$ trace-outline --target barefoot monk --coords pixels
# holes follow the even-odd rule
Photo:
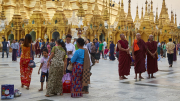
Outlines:
[[[146,50],[148,50],[146,44],[141,38],[141,37],[140,33],[137,33],[136,36],[137,40],[134,40],[133,48],[132,52],[133,60],[135,60],[135,69],[134,67],[135,71],[135,79],[137,79],[137,75],[139,72],[139,79],[144,79],[141,75],[142,73],[146,71],[145,64],[145,58]]]
[[[125,76],[130,75],[130,70],[131,58],[129,52],[128,42],[125,38],[124,34],[120,34],[121,40],[119,40],[117,44],[118,46],[117,51],[119,51],[119,60],[118,58],[119,62],[119,76],[120,80],[127,79]]]
[[[146,43],[147,46],[149,51],[153,54],[152,55],[149,53],[147,53],[147,70],[149,77],[147,78],[150,78],[150,74],[151,74],[151,78],[155,78],[153,75],[154,72],[155,74],[158,70],[157,59],[157,42],[155,41],[153,41],[153,37],[154,39],[153,35],[150,35],[149,38],[149,42]]]

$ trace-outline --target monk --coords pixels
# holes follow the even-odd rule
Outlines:
[[[158,70],[157,59],[157,42],[155,41],[153,41],[153,37],[154,39],[153,35],[150,35],[149,38],[149,42],[146,42],[147,47],[148,49],[152,54],[152,55],[148,53],[147,54],[147,71],[149,76],[148,79],[150,79],[150,75],[151,73],[151,78],[155,78],[153,75],[154,72],[155,74]]]
[[[120,39],[117,43],[117,51],[119,51],[119,60],[118,58],[119,62],[119,78],[120,80],[127,79],[125,76],[130,75],[130,70],[131,66],[130,68],[131,60],[131,58],[129,52],[128,42],[125,38],[125,35],[124,34],[120,34],[121,41]]]
[[[135,71],[135,78],[133,79],[137,79],[137,75],[139,72],[139,77],[140,81],[141,79],[145,79],[141,76],[142,73],[146,71],[145,65],[146,49],[148,53],[149,52],[145,42],[141,39],[141,37],[140,33],[137,33],[136,36],[137,40],[134,40],[133,48],[132,51],[132,56],[134,61],[135,59],[135,69],[134,67]],[[151,55],[153,54],[151,53],[150,53]]]

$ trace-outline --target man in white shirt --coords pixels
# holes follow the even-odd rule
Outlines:
[[[103,49],[104,47],[103,52],[104,53],[106,46],[107,48],[107,44],[104,38],[103,41]]]
[[[106,40],[105,42],[105,38],[103,41],[104,49],[105,51],[105,47],[107,46]]]
[[[73,56],[73,55],[75,52],[75,47],[71,42],[72,37],[69,33],[67,36],[66,34],[66,41],[65,45],[66,43],[67,54],[68,58],[67,59],[67,67],[69,64],[69,62]],[[72,73],[72,71],[69,71],[66,66],[66,73]]]
[[[10,38],[7,45],[7,59],[8,57],[10,44]]]

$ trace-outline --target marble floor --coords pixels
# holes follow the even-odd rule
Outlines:
[[[139,81],[140,80],[136,81],[134,79],[134,67],[131,68],[131,75],[127,77],[129,79],[120,81],[118,75],[118,61],[100,60],[100,63],[95,65],[96,66],[92,67],[92,72],[90,88],[90,93],[86,95],[84,94],[82,98],[72,98],[71,99],[70,94],[65,94],[62,96],[58,96],[46,97],[44,96],[46,92],[45,85],[44,86],[44,91],[40,92],[37,91],[40,87],[40,75],[38,75],[38,69],[40,64],[37,64],[37,67],[33,70],[31,83],[30,90],[26,90],[26,89],[20,87],[21,85],[20,80],[19,57],[17,62],[12,62],[10,56],[7,60],[7,58],[0,58],[0,85],[5,84],[14,84],[15,88],[19,89],[22,93],[22,95],[23,96],[15,98],[10,100],[12,101],[62,101],[60,100],[67,101],[102,101],[180,101],[180,61],[180,56],[178,56],[177,62],[174,62],[173,68],[169,68],[168,65],[167,58],[160,59],[162,60],[158,62],[159,67],[159,71],[154,75],[158,78],[154,79],[146,79]],[[144,72],[142,76],[146,78],[148,75]],[[35,58],[36,63],[37,62],[41,61],[40,60],[39,58]]]

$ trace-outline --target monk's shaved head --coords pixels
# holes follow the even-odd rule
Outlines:
[[[149,36],[149,41],[153,41],[154,36],[152,34],[150,35]]]
[[[149,34],[149,37],[153,37],[152,33],[150,36]]]
[[[125,36],[123,33],[121,34],[120,35],[121,40],[125,40]]]
[[[138,33],[136,35],[137,40],[140,40],[141,39],[141,35],[142,34]]]

